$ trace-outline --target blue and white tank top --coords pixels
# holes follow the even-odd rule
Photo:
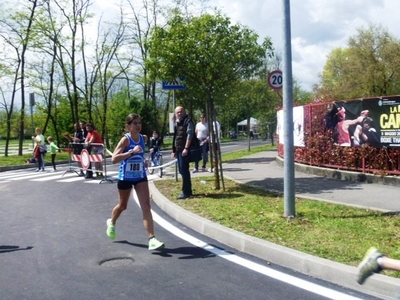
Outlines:
[[[139,142],[134,141],[129,133],[125,134],[129,141],[129,146],[122,151],[123,154],[133,149],[137,144],[143,149],[142,153],[139,153],[120,162],[120,166],[118,176],[118,180],[131,181],[138,181],[146,177],[145,163],[145,155],[144,151],[145,147],[144,137],[139,133]]]

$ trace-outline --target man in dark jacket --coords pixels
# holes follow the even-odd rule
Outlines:
[[[185,199],[192,196],[192,189],[191,178],[189,168],[189,162],[187,158],[189,154],[189,148],[192,140],[194,136],[194,123],[186,113],[184,108],[182,106],[178,106],[175,110],[176,125],[175,126],[173,141],[173,152],[171,156],[173,158],[177,158],[178,162],[178,166],[179,172],[182,177],[182,193],[178,197],[178,199]]]

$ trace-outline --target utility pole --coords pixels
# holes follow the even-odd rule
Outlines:
[[[32,131],[32,135],[35,135],[34,123],[33,116],[33,107],[35,104],[35,95],[34,93],[30,93],[29,95],[30,105],[31,121]],[[34,149],[34,142],[32,139],[32,149]]]
[[[290,6],[290,0],[283,0],[283,42],[284,46],[283,57],[283,103],[284,125],[284,216],[290,218],[295,217],[295,194],[294,171],[294,150],[293,127],[293,104],[292,71],[291,37]]]

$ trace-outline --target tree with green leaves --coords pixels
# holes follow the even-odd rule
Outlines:
[[[400,40],[397,39],[380,26],[375,25],[371,25],[366,29],[360,28],[356,36],[349,38],[348,47],[344,49],[340,48],[332,50],[328,57],[321,76],[321,83],[316,88],[316,93],[326,95],[327,100],[340,100],[364,97],[370,97],[397,94],[400,86]]]
[[[229,18],[218,13],[214,15],[206,14],[195,17],[184,17],[176,10],[166,26],[156,27],[149,41],[149,58],[146,63],[155,81],[163,79],[170,80],[183,76],[188,88],[186,102],[181,104],[194,109],[207,110],[208,122],[210,125],[216,119],[212,118],[216,105],[223,106],[228,97],[221,96],[235,89],[238,82],[243,79],[250,78],[255,75],[262,65],[266,50],[263,46],[258,44],[258,35],[253,31],[239,24],[232,24]],[[214,155],[215,179],[215,188],[220,189],[218,166],[218,155]],[[212,136],[215,141],[215,133],[212,126],[210,126]]]
[[[0,19],[0,37],[8,49],[14,54],[14,58],[7,66],[12,70],[14,70],[14,77],[12,81],[11,102],[8,118],[7,138],[6,143],[5,156],[8,156],[8,146],[11,129],[11,119],[14,107],[15,98],[16,98],[18,89],[20,91],[21,99],[19,138],[19,149],[18,154],[22,155],[23,144],[24,140],[25,120],[25,99],[26,63],[28,46],[31,42],[32,29],[37,10],[42,4],[42,0],[29,0],[21,4],[22,8],[17,11],[12,7],[6,8],[5,13]]]

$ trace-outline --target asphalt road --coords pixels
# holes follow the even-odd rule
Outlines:
[[[278,266],[270,266],[266,262],[237,251],[197,233],[174,221],[154,206],[155,219],[163,225],[156,224],[156,236],[167,244],[163,251],[148,251],[146,235],[142,225],[140,209],[133,200],[117,222],[117,239],[111,241],[105,234],[106,226],[105,222],[116,202],[117,196],[115,183],[86,180],[70,172],[63,174],[68,166],[60,166],[58,173],[36,173],[31,169],[4,172],[0,173],[0,219],[2,231],[0,246],[0,300],[24,299],[41,300],[52,299],[252,299],[375,299],[370,297],[292,272]],[[108,166],[109,174],[115,174],[117,166]],[[241,146],[233,143],[224,146],[233,148]]]

